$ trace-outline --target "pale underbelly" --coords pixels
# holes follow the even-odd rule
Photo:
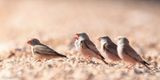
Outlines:
[[[120,57],[121,59],[127,63],[132,64],[136,64],[137,61],[128,55],[124,54],[123,53]]]
[[[94,57],[100,59],[100,56],[99,56],[95,53],[92,51],[88,49],[80,49],[80,53],[86,58],[92,59]]]

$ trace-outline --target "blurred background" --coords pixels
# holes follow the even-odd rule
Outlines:
[[[160,1],[156,0],[0,0],[0,80],[156,80],[160,79],[160,32]],[[123,62],[118,62],[115,66],[111,66],[97,63],[90,63],[80,60],[78,54],[73,47],[73,43],[72,39],[75,33],[79,33],[80,32],[87,32],[91,39],[96,45],[99,50],[100,48],[100,44],[97,39],[101,36],[109,36],[116,44],[118,36],[126,36],[129,40],[131,45],[143,58],[143,59],[151,64],[149,67],[151,67],[152,71],[142,67],[141,65],[138,65],[134,68],[130,70],[124,71],[126,68]],[[30,46],[25,43],[32,38],[37,38],[43,43],[54,49],[54,50],[67,56],[68,59],[53,60],[43,61],[39,62],[32,57],[30,47]]]
[[[160,29],[160,4],[159,6],[160,1],[144,0],[137,0],[133,1],[129,0],[113,0],[115,1],[107,0],[92,0],[94,1],[88,0],[89,1],[71,0],[67,1],[63,0],[10,0],[1,0],[0,3],[0,50],[20,44],[24,44],[27,40],[35,37],[44,40],[50,39],[57,40],[64,40],[72,38],[73,35],[78,32],[87,32],[91,36],[92,40],[96,42],[96,39],[100,36],[109,35],[115,42],[117,36],[127,36],[132,43],[136,43],[140,46],[144,47],[148,46],[155,47],[160,50],[160,43],[159,45],[160,35],[159,33]]]

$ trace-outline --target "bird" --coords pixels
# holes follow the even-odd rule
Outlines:
[[[63,57],[67,58],[67,56],[61,54],[52,49],[46,45],[42,44],[38,39],[34,38],[32,39],[28,41],[27,40],[27,45],[28,43],[31,47],[32,54],[35,58],[39,60],[44,59],[48,60],[49,59],[57,57]]]
[[[104,37],[99,37],[98,40],[100,41],[102,54],[106,57],[105,58],[113,62],[114,61],[120,61],[121,60],[119,56],[118,57],[117,46],[114,42],[113,44],[112,40],[107,36],[102,36]]]
[[[82,33],[84,32],[80,33],[76,33],[74,37],[75,37],[76,41],[75,42],[75,46],[78,52],[79,52],[83,55],[85,59],[90,60],[94,57],[95,58],[102,60],[105,64],[109,64],[105,61],[105,59],[100,53],[93,42],[92,42],[87,34],[88,33]]]
[[[120,36],[118,37],[117,46],[118,46],[117,49],[119,57],[126,63],[130,64],[130,68],[129,66],[128,69],[132,68],[136,63],[139,63],[143,65],[147,68],[149,69],[151,68],[147,65],[151,65],[150,64],[143,60],[141,56],[130,46],[129,41],[126,37]]]

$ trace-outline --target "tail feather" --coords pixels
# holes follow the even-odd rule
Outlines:
[[[103,58],[102,61],[107,65],[108,65],[108,61],[107,63]]]
[[[149,69],[151,68],[147,65],[151,65],[145,61],[140,62],[147,68]]]
[[[57,54],[57,56],[62,57],[68,58],[67,57],[67,56],[61,54]]]
[[[144,64],[149,65],[151,65],[145,61],[143,61]]]

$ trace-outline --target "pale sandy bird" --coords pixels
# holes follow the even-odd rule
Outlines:
[[[83,55],[86,59],[91,60],[93,57],[101,60],[106,64],[108,64],[105,60],[105,59],[100,53],[93,42],[91,41],[86,33],[77,33],[75,36],[76,39],[75,44],[76,49]]]
[[[112,41],[108,36],[103,36],[105,37],[100,37],[98,40],[100,41],[102,54],[103,54],[105,58],[111,61],[117,61],[121,60],[119,56],[118,57],[117,49],[117,45],[114,43]]]
[[[46,60],[56,57],[66,57],[66,56],[59,53],[47,46],[41,43],[39,40],[34,38],[34,39],[29,40],[27,43],[30,45],[31,45],[32,51],[33,56],[37,59],[41,59],[39,60],[44,59],[48,59]]]
[[[148,63],[141,58],[139,54],[137,54],[137,53],[129,44],[129,42],[127,38],[123,37],[118,37],[118,41],[117,45],[118,45],[117,49],[119,57],[123,60],[131,65],[129,68],[133,67],[136,63],[139,63],[145,66],[149,69],[151,68],[148,67],[149,63]]]

